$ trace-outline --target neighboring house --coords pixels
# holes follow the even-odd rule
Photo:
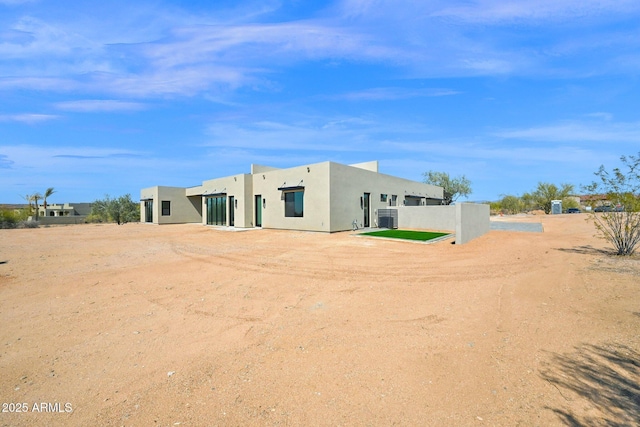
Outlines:
[[[91,213],[91,203],[73,203],[57,204],[47,203],[46,209],[44,205],[39,206],[39,220],[41,224],[48,225],[58,225],[81,224],[85,222],[86,218]]]
[[[65,216],[74,215],[74,207],[66,203],[62,205],[60,204],[54,204],[48,203],[39,206],[39,217],[60,217]]]
[[[39,205],[39,217],[52,217],[75,216],[86,216],[90,214],[91,210],[91,203],[77,203],[71,204],[67,203],[63,204],[54,204],[48,203],[45,205]]]
[[[587,195],[583,195],[579,196],[579,201],[581,209],[586,210],[590,210],[597,207],[604,206],[611,206],[612,203],[609,200],[609,196],[606,194],[591,194]]]
[[[141,189],[141,222],[160,224],[181,223],[200,223],[207,225],[246,228],[256,227],[331,232],[350,230],[356,227],[378,227],[378,210],[396,206],[413,206],[442,205],[443,188],[379,173],[377,161],[350,165],[327,162],[282,169],[257,165],[251,165],[251,173],[236,175],[204,181],[201,185],[189,188],[158,186]]]

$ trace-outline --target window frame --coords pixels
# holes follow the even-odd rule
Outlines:
[[[161,216],[171,216],[171,201],[164,200],[162,201],[161,202]]]
[[[299,190],[285,191],[284,194],[285,209],[284,213],[285,217],[290,218],[298,217],[296,218],[304,217],[304,188]]]

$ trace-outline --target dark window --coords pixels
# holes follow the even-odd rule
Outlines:
[[[162,216],[169,216],[172,214],[170,213],[171,209],[170,206],[171,202],[169,201],[162,201]]]
[[[285,192],[285,217],[303,217],[304,205],[304,191],[293,191],[289,192]]]
[[[386,194],[381,194],[380,197],[380,202],[387,202],[387,199],[388,195]]]
[[[397,204],[397,195],[392,195],[391,198],[390,202],[390,206],[396,206]]]

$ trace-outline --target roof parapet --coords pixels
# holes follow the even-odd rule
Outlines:
[[[277,170],[281,169],[279,168],[255,164],[251,164],[251,174],[256,174]]]
[[[349,165],[349,166],[358,168],[375,172],[379,172],[378,163],[377,159],[374,161],[365,162]]]

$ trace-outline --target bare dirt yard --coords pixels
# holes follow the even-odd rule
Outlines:
[[[493,231],[467,244],[455,246],[449,241],[426,244],[354,236],[351,232],[331,234],[268,230],[229,232],[196,225],[84,225],[0,231],[0,426],[429,426],[545,426],[640,425],[640,259],[608,256],[606,242],[594,237],[594,229],[583,214],[517,218],[543,224],[544,233]]]

